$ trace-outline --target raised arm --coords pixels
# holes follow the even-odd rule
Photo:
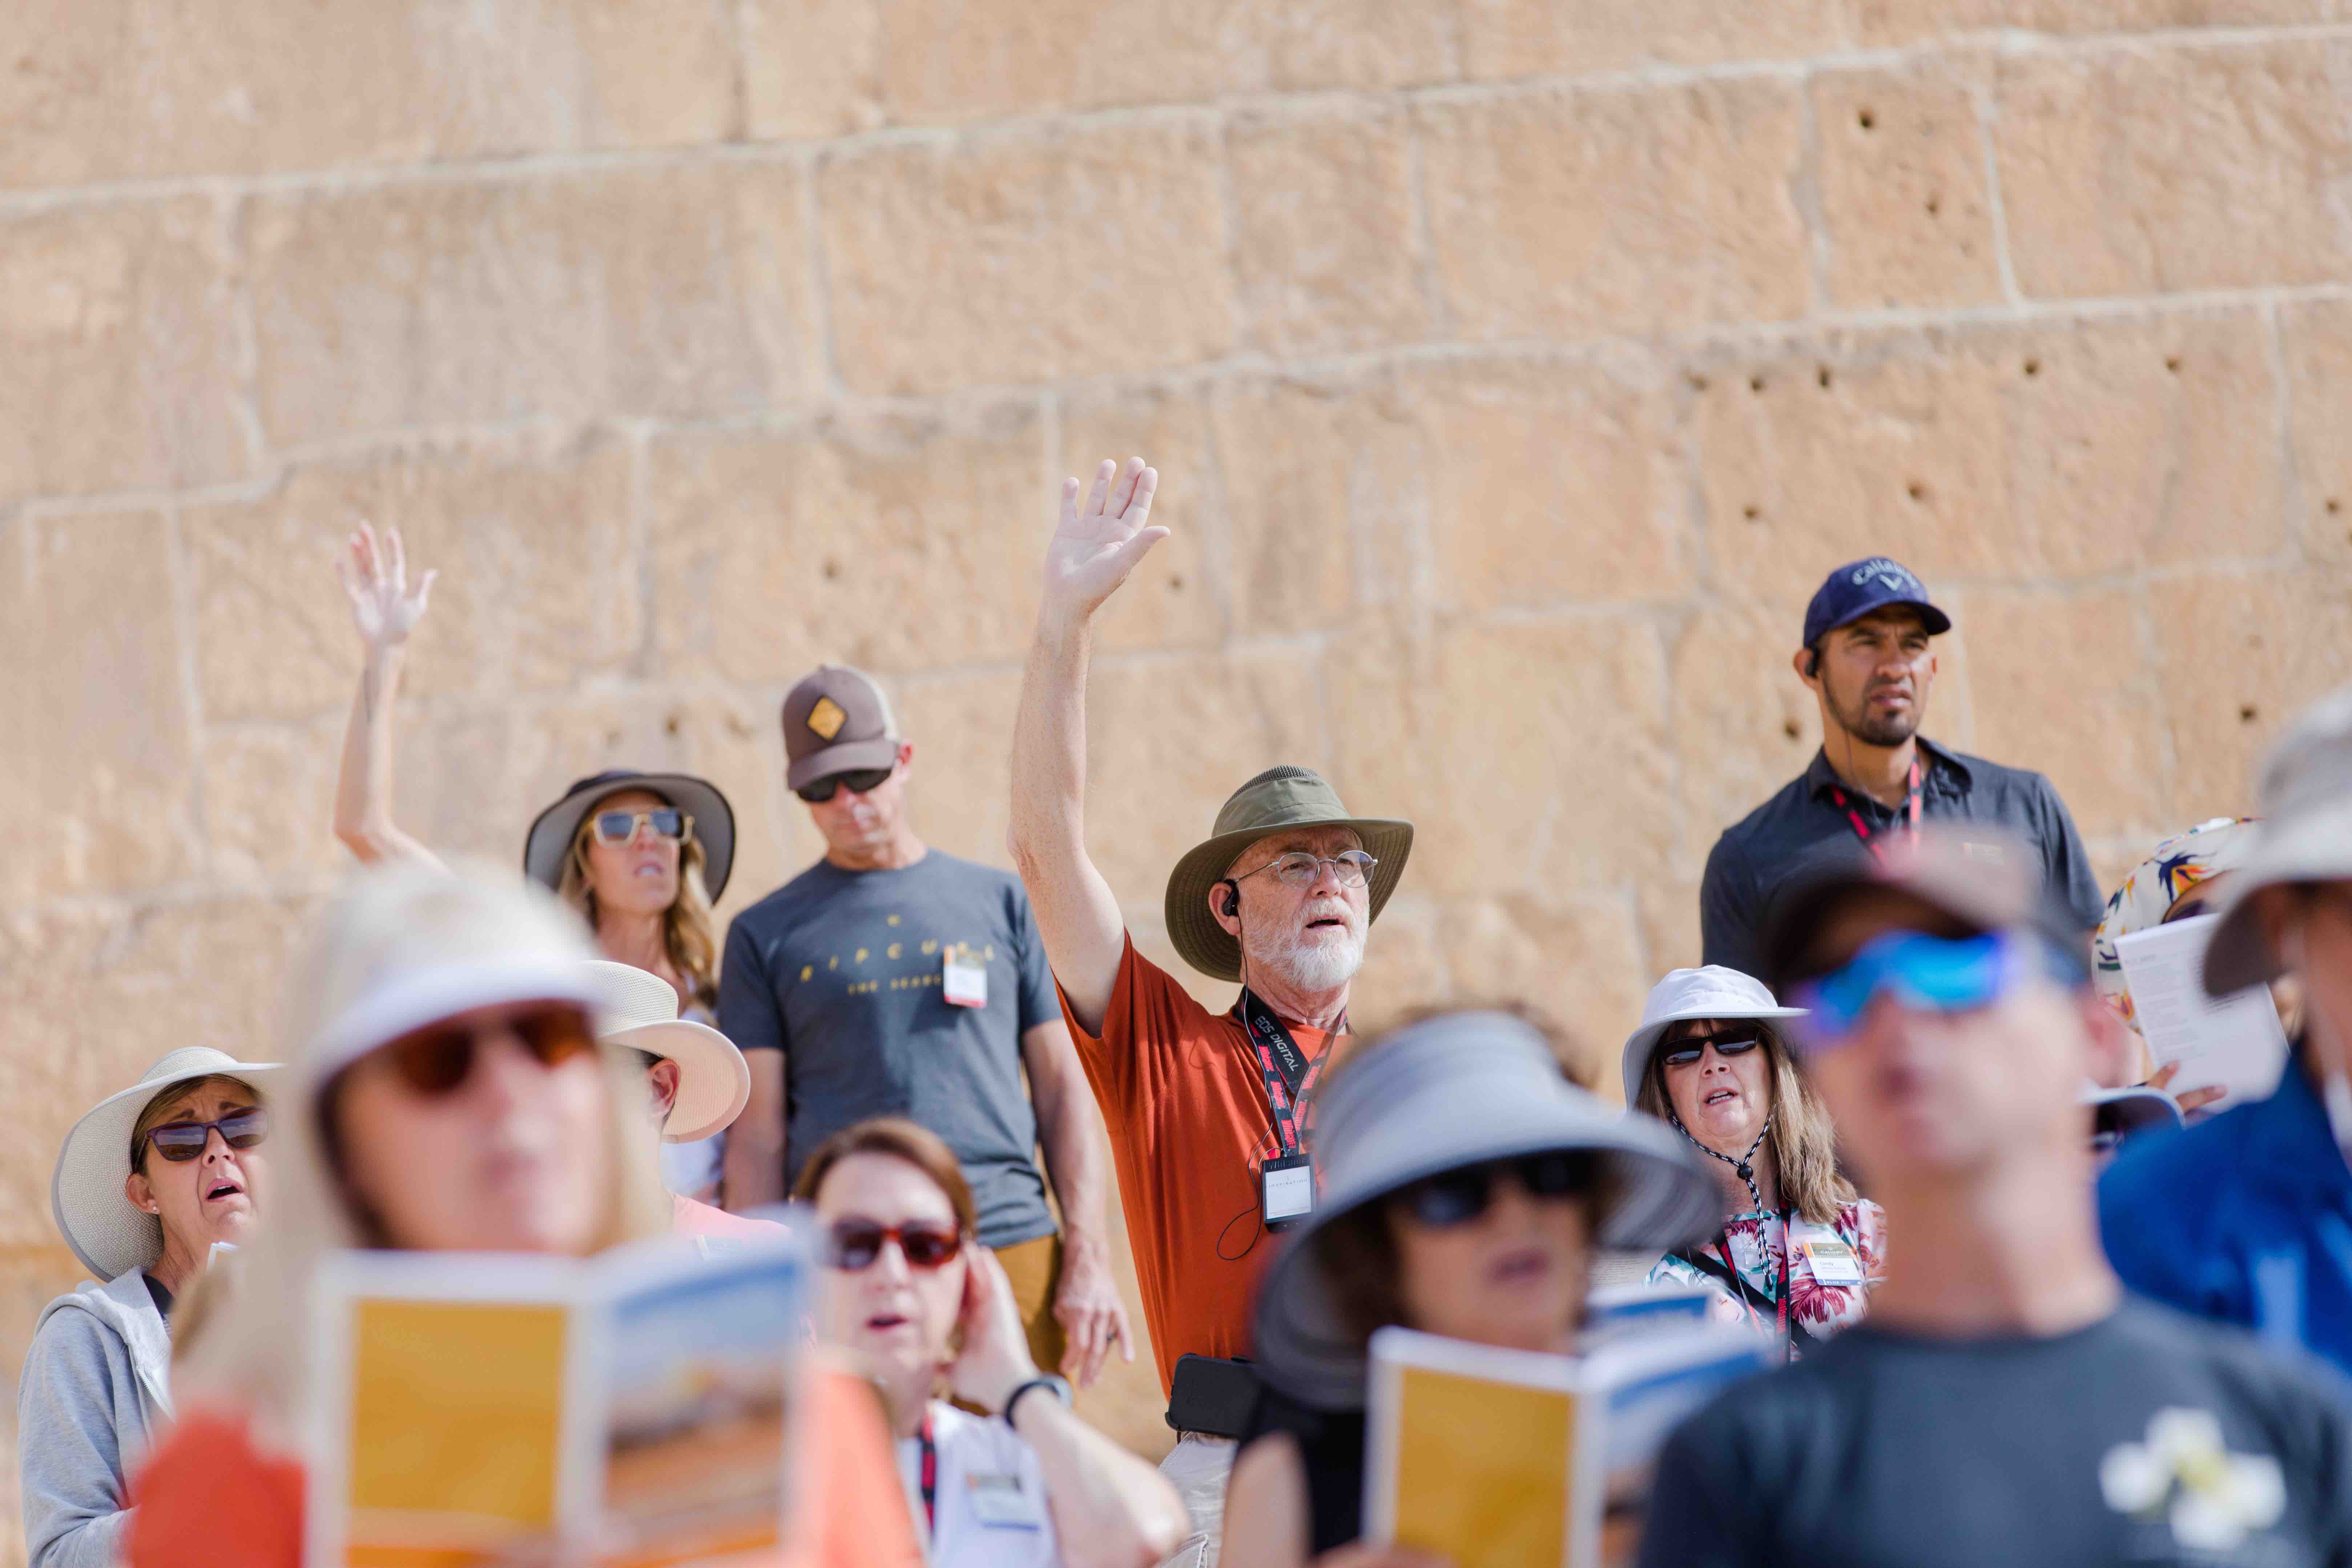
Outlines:
[[[1040,615],[1024,672],[1013,737],[1009,849],[1029,893],[1049,960],[1079,1025],[1098,1031],[1115,984],[1125,940],[1124,923],[1112,890],[1086,852],[1083,835],[1086,681],[1094,614],[1169,529],[1146,524],[1157,473],[1136,457],[1122,469],[1106,458],[1082,507],[1077,479],[1064,480],[1059,518],[1046,552]]]
[[[393,707],[410,632],[424,615],[436,572],[425,571],[412,593],[407,584],[404,545],[397,527],[388,530],[381,548],[373,528],[364,523],[348,540],[348,554],[338,558],[338,570],[364,647],[363,667],[348,724],[337,785],[334,826],[337,837],[364,864],[403,858],[440,866],[433,852],[401,830],[392,820]]]

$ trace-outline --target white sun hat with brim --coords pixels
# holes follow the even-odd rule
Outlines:
[[[1633,1106],[1657,1046],[1674,1023],[1696,1019],[1779,1019],[1802,1015],[1807,1009],[1781,1006],[1764,983],[1740,971],[1719,965],[1670,970],[1649,992],[1640,1026],[1630,1035],[1623,1049],[1621,1081],[1626,1103]]]
[[[749,1068],[741,1051],[719,1030],[698,1022],[680,1018],[677,994],[670,984],[646,970],[612,961],[593,959],[588,965],[596,996],[594,1026],[600,1046],[644,1051],[677,1063],[680,1079],[664,1131],[665,1141],[683,1143],[709,1137],[731,1125],[749,1101]]]
[[[108,1097],[77,1121],[66,1136],[53,1175],[51,1197],[54,1221],[73,1255],[102,1280],[110,1281],[135,1268],[151,1267],[162,1257],[164,1242],[160,1219],[132,1205],[124,1189],[132,1170],[131,1139],[139,1118],[156,1099],[191,1082],[215,1076],[234,1077],[265,1096],[282,1068],[278,1063],[246,1063],[208,1047],[185,1047],[168,1053],[152,1065],[135,1084]]]
[[[2177,1101],[2166,1091],[2145,1084],[2108,1089],[2087,1082],[2078,1096],[2078,1102],[2093,1111],[2095,1130],[2110,1130],[2124,1138],[2152,1130],[2181,1128],[2185,1120]]]
[[[2218,997],[2277,977],[2284,970],[2255,918],[2252,897],[2263,888],[2284,884],[2352,879],[2352,685],[2323,698],[2302,715],[2271,752],[2260,779],[2258,816],[2263,818],[2251,851],[2223,895],[2223,906],[2205,956],[2203,973],[2206,991]]]
[[[1331,1222],[1425,1178],[1491,1162],[1558,1152],[1587,1152],[1608,1167],[1609,1207],[1596,1217],[1592,1247],[1659,1252],[1704,1239],[1722,1224],[1722,1200],[1716,1183],[1685,1142],[1652,1117],[1623,1114],[1566,1080],[1542,1036],[1523,1021],[1501,1013],[1466,1012],[1427,1017],[1365,1047],[1344,1065],[1313,1103],[1318,1193],[1315,1213],[1294,1231],[1262,1279],[1255,1313],[1255,1353],[1262,1376],[1284,1393],[1318,1407],[1352,1411],[1365,1403],[1365,1344],[1348,1327],[1316,1241]]]

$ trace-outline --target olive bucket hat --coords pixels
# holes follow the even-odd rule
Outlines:
[[[1332,786],[1316,772],[1297,765],[1276,765],[1250,779],[1228,798],[1214,819],[1213,836],[1181,858],[1171,876],[1165,900],[1165,919],[1170,939],[1179,954],[1199,971],[1223,981],[1242,979],[1240,943],[1217,922],[1207,904],[1209,890],[1224,879],[1236,855],[1260,837],[1297,828],[1336,826],[1352,829],[1377,863],[1369,880],[1369,921],[1376,921],[1396,887],[1412,846],[1413,827],[1405,820],[1350,816]]]

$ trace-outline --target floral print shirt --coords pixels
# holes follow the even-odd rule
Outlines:
[[[1865,1199],[1841,1205],[1832,1226],[1819,1226],[1796,1215],[1755,1212],[1736,1215],[1699,1254],[1721,1268],[1727,1255],[1748,1291],[1745,1302],[1726,1284],[1682,1255],[1668,1253],[1649,1272],[1650,1284],[1704,1289],[1710,1293],[1710,1320],[1752,1325],[1768,1333],[1778,1331],[1784,1258],[1787,1254],[1788,1319],[1813,1339],[1824,1338],[1862,1319],[1866,1309],[1867,1289],[1884,1275],[1885,1222],[1882,1209]],[[1827,1284],[1817,1279],[1804,1243],[1810,1240],[1843,1242],[1859,1262],[1864,1284]]]

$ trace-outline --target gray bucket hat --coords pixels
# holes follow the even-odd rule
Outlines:
[[[723,794],[708,781],[691,775],[610,770],[574,782],[560,799],[541,811],[527,833],[524,859],[526,874],[551,891],[560,890],[564,861],[583,821],[602,800],[629,790],[653,794],[692,817],[692,837],[703,845],[705,889],[714,904],[721,897],[730,874],[735,845],[735,824],[731,807]]]
[[[2321,700],[2304,713],[2271,752],[2260,780],[2257,836],[2243,866],[2224,893],[2223,906],[2203,963],[2207,992],[2219,996],[2277,977],[2284,966],[2271,951],[2253,912],[2252,896],[2263,888],[2284,884],[2352,879],[2352,687],[2345,687]]]
[[[1263,1376],[1283,1393],[1324,1409],[1356,1409],[1364,1404],[1366,1346],[1346,1328],[1316,1239],[1331,1222],[1423,1178],[1490,1161],[1557,1151],[1590,1151],[1612,1168],[1612,1205],[1596,1226],[1593,1247],[1660,1251],[1703,1239],[1721,1224],[1722,1202],[1716,1183],[1685,1142],[1650,1116],[1621,1113],[1566,1080],[1540,1034],[1509,1015],[1476,1011],[1429,1017],[1364,1048],[1335,1076],[1317,1103],[1316,1166],[1320,1189],[1314,1215],[1294,1232],[1262,1279],[1255,1314],[1255,1352]]]
[[[1211,837],[1181,857],[1170,877],[1164,904],[1166,929],[1178,953],[1195,968],[1222,981],[1241,980],[1240,943],[1219,925],[1206,904],[1209,889],[1223,879],[1235,856],[1258,838],[1294,828],[1333,826],[1354,829],[1377,864],[1370,879],[1368,923],[1376,920],[1397,886],[1412,847],[1414,828],[1405,820],[1350,816],[1329,784],[1310,769],[1285,764],[1267,769],[1239,787],[1219,810]]]

